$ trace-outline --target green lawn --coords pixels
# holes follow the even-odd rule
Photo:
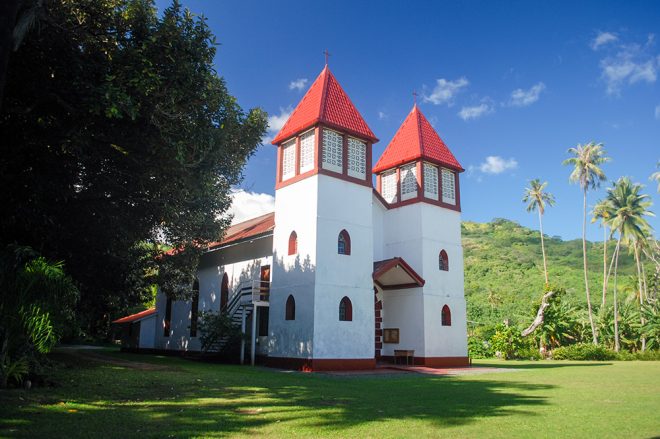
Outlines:
[[[647,438],[660,435],[660,362],[607,362],[599,363],[478,361],[479,365],[517,368],[521,370],[470,376],[439,377],[410,374],[392,376],[344,377],[276,371],[270,369],[198,363],[172,358],[110,353],[113,358],[144,362],[160,366],[153,370],[138,370],[124,366],[90,361],[67,355],[58,355],[56,359],[67,364],[56,375],[58,387],[0,392],[0,436],[15,437],[209,437],[229,435],[271,437],[306,436],[363,437],[492,437],[496,438],[623,437]]]

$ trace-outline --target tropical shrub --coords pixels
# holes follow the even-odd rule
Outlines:
[[[207,311],[200,314],[198,329],[200,336],[201,348],[203,352],[216,351],[222,353],[233,350],[240,342],[243,337],[241,329],[234,324],[229,316],[225,313],[220,313]]]
[[[75,326],[74,307],[78,297],[78,292],[72,280],[64,271],[63,263],[48,261],[30,248],[11,245],[0,251],[0,389],[11,383],[19,384],[28,373],[35,370],[44,359],[43,355],[49,352],[62,335]]]
[[[641,352],[632,352],[622,351],[617,354],[617,360],[624,361],[660,361],[660,350],[649,350]]]
[[[576,344],[557,348],[552,351],[552,358],[556,360],[568,360],[591,361],[598,361],[617,360],[617,354],[611,350],[599,345],[599,347],[589,343],[580,343]]]

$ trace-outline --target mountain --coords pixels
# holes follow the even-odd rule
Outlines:
[[[544,280],[540,238],[539,232],[505,219],[496,219],[488,223],[463,222],[462,226],[465,272],[465,293],[470,324],[478,326],[499,323],[508,318],[512,324],[531,322],[543,292]],[[586,308],[584,286],[582,252],[582,240],[563,241],[560,237],[550,237],[546,235],[545,241],[550,283],[567,289],[566,300]],[[595,311],[600,305],[602,296],[603,242],[587,242],[590,292]],[[619,264],[619,285],[624,297],[633,287],[636,270],[633,256],[628,255],[627,249],[622,249]],[[615,241],[608,244],[608,265],[615,247]],[[612,303],[612,292],[611,287],[606,300],[609,307]]]

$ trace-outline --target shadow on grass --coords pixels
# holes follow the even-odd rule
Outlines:
[[[519,362],[514,360],[510,361],[487,361],[475,363],[474,362],[473,367],[490,367],[512,369],[550,369],[568,367],[595,367],[612,365],[612,362],[574,362],[561,360],[537,362]]]
[[[483,380],[461,380],[455,377],[430,377],[413,375],[409,377],[390,380],[363,378],[343,381],[310,374],[290,374],[274,371],[236,366],[208,365],[169,359],[178,366],[170,370],[146,371],[82,361],[77,357],[61,374],[62,387],[36,390],[31,393],[18,391],[0,395],[0,411],[4,412],[0,427],[16,436],[81,437],[94,432],[104,437],[150,436],[217,436],[235,432],[278,435],[326,433],[335,432],[341,436],[343,430],[370,423],[392,421],[390,434],[405,433],[409,420],[421,420],[437,428],[468,424],[480,418],[513,415],[533,415],[531,407],[547,404],[543,393],[554,386],[505,381]]]

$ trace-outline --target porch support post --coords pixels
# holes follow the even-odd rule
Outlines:
[[[246,312],[244,304],[242,307],[242,313],[241,332],[243,336],[241,339],[240,358],[240,365],[244,364],[245,350],[245,346],[246,324]]]
[[[251,348],[251,365],[253,366],[255,365],[256,343],[257,336],[256,331],[257,314],[258,306],[255,304],[253,307],[252,315],[252,319]]]

